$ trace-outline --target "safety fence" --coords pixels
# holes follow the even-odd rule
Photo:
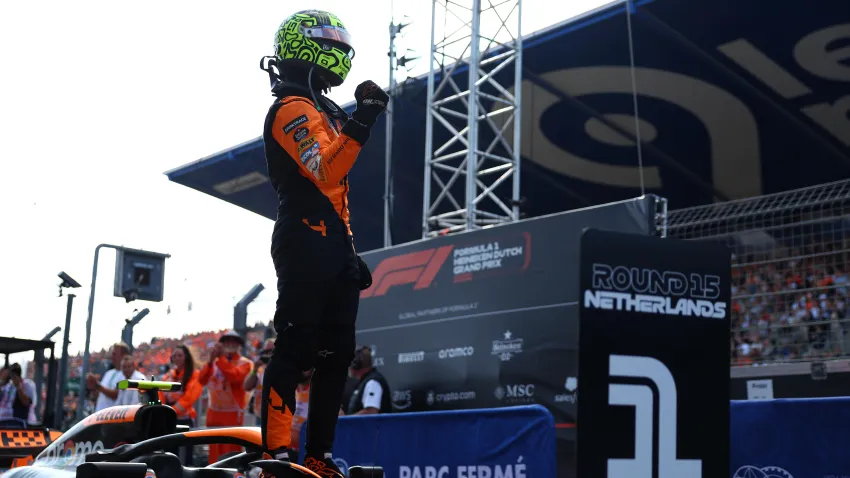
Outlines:
[[[850,315],[847,311],[850,253],[850,179],[797,190],[723,203],[669,211],[667,217],[667,236],[679,239],[721,241],[733,250],[732,335],[729,348],[733,363],[744,364],[764,362],[810,360],[850,356]]]

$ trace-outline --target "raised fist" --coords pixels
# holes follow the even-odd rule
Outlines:
[[[356,102],[356,109],[352,115],[355,120],[368,126],[373,126],[379,115],[385,111],[389,100],[389,95],[373,81],[368,80],[357,86],[354,94]]]

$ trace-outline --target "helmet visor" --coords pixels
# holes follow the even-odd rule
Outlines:
[[[310,38],[327,40],[333,42],[333,46],[342,50],[352,59],[354,56],[354,50],[352,46],[352,40],[350,34],[344,29],[332,26],[324,25],[308,27],[301,26],[301,33]]]

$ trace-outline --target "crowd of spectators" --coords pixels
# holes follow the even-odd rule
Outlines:
[[[226,330],[205,331],[174,338],[157,337],[134,347],[132,355],[137,371],[147,377],[153,376],[159,380],[168,370],[172,352],[177,345],[184,344],[190,349],[193,356],[202,364],[209,360],[209,350]],[[74,421],[78,404],[76,393],[81,382],[80,377],[82,369],[82,354],[70,357],[69,372],[70,376],[71,390],[63,399],[65,414],[65,422],[69,424]],[[242,352],[243,356],[254,359],[262,348],[264,340],[273,335],[272,322],[267,324],[259,323],[250,328],[246,334],[246,342]],[[101,376],[111,367],[109,348],[90,352],[91,362],[90,369],[91,373]],[[93,412],[95,407],[94,396],[87,401],[86,414]]]
[[[848,274],[848,248],[850,241],[844,239],[836,241],[818,241],[799,247],[777,248],[759,256],[742,254],[733,258],[732,283],[732,332],[730,342],[732,364],[743,365],[781,361],[825,359],[850,355],[850,324],[847,307],[850,278]]]
[[[154,338],[149,342],[141,343],[134,348],[133,357],[137,365],[137,369],[146,376],[155,375],[159,378],[167,369],[173,348],[181,343],[187,345],[192,351],[195,357],[205,363],[208,359],[209,349],[226,330],[217,331],[206,331],[185,335],[179,338]],[[270,336],[272,329],[271,323],[265,324],[259,323],[248,330],[246,345],[243,354],[249,357],[253,357],[261,346],[264,339]],[[91,369],[93,373],[102,374],[110,367],[109,349],[90,352],[91,362]],[[69,372],[72,380],[79,379],[82,368],[82,355],[77,355],[70,358]]]

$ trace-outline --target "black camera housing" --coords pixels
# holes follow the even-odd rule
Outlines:
[[[58,276],[62,281],[59,287],[68,288],[78,288],[82,286],[66,273],[63,271],[58,274]]]

